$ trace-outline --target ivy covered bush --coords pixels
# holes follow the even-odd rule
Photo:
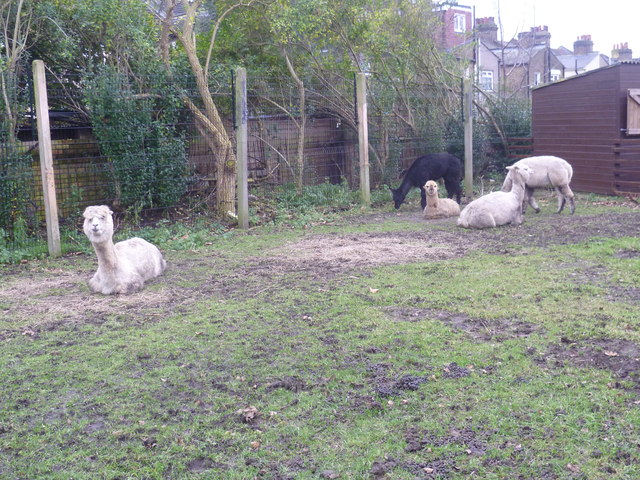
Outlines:
[[[4,240],[20,243],[25,240],[28,232],[36,227],[30,187],[32,183],[31,174],[31,157],[25,154],[21,154],[15,147],[7,143],[0,143],[0,246]]]
[[[188,162],[184,135],[178,128],[181,103],[176,94],[168,87],[169,83],[160,74],[155,82],[147,80],[145,85],[134,84],[132,79],[107,68],[99,73],[88,77],[84,84],[84,96],[101,153],[108,161],[108,174],[111,178],[110,196],[114,199],[114,204],[124,208],[141,208],[174,206],[185,192],[188,179]]]

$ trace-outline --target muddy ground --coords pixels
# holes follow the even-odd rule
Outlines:
[[[289,288],[287,273],[304,272],[308,277],[321,281],[343,275],[366,273],[371,267],[388,264],[399,264],[456,258],[478,251],[501,255],[516,254],[524,248],[577,243],[593,237],[640,236],[640,208],[630,208],[628,213],[612,213],[593,215],[528,214],[530,220],[518,227],[504,227],[480,231],[456,228],[454,219],[424,221],[415,209],[350,217],[339,222],[361,226],[408,221],[424,226],[424,230],[380,232],[316,234],[312,230],[299,240],[240,261],[229,259],[219,252],[194,252],[192,256],[182,254],[173,259],[170,251],[167,255],[170,267],[162,278],[154,281],[142,293],[115,297],[90,294],[86,283],[95,269],[95,259],[84,256],[71,256],[59,261],[68,264],[57,266],[56,261],[29,264],[3,268],[0,290],[0,318],[15,326],[0,331],[0,340],[19,334],[38,335],[40,331],[74,323],[101,323],[113,315],[125,315],[133,321],[146,322],[173,312],[188,311],[190,305],[213,295],[228,297],[251,296],[271,289]],[[593,363],[623,374],[639,369],[640,350],[637,345],[611,346],[624,353],[617,357],[595,356]],[[567,339],[566,347],[550,353],[559,357],[559,361],[574,358],[589,358],[584,350],[602,351],[607,349],[602,340],[592,346],[578,345]],[[473,336],[487,335],[487,328],[481,328],[471,319],[452,317],[445,312],[437,312],[443,320]],[[640,301],[640,286],[612,292],[613,296],[626,301]],[[394,317],[404,319],[423,316],[409,309],[392,311]],[[527,325],[501,325],[495,331],[508,332],[528,331]],[[640,256],[640,251],[617,252],[622,257]],[[584,272],[597,278],[601,272]]]
[[[370,232],[317,234],[313,229],[296,241],[241,259],[226,255],[218,250],[203,250],[192,254],[167,252],[166,256],[170,266],[164,276],[150,283],[142,293],[114,297],[90,294],[86,283],[96,268],[95,257],[69,256],[61,260],[29,263],[12,267],[3,267],[0,288],[0,318],[10,326],[0,331],[0,342],[19,335],[39,336],[44,331],[88,323],[100,324],[115,316],[125,316],[128,322],[160,321],[168,313],[189,312],[195,303],[213,297],[238,298],[264,294],[270,290],[300,287],[293,283],[300,273],[318,283],[356,275],[366,275],[371,267],[458,258],[478,251],[499,255],[517,255],[528,248],[579,243],[593,237],[640,236],[640,209],[631,207],[627,213],[611,213],[596,215],[554,215],[547,213],[528,217],[524,225],[480,231],[461,230],[452,219],[425,221],[416,209],[351,217],[337,223],[372,227]],[[610,370],[620,379],[635,381],[640,395],[640,346],[630,341],[601,338],[582,343],[564,337],[559,344],[550,346],[544,356],[546,362],[567,363]],[[392,322],[412,322],[428,316],[438,319],[478,341],[498,341],[531,334],[537,326],[506,319],[489,326],[479,319],[444,311],[426,312],[418,308],[393,307],[386,310]],[[371,364],[368,369],[373,391],[380,396],[393,396],[404,390],[414,390],[428,378],[412,377],[390,378],[383,364]],[[409,430],[406,435],[409,452],[440,442],[458,442],[482,452],[484,442],[472,431],[456,431],[446,438],[428,438],[423,432]],[[640,304],[639,287],[611,290],[611,299]],[[373,464],[371,478],[381,478],[396,465],[395,460],[386,458]],[[425,227],[418,230],[398,228],[382,233],[373,227],[384,222],[403,224],[408,221]],[[439,375],[454,377],[470,375],[468,369],[451,363]],[[451,466],[443,459],[444,464],[414,465],[416,472],[445,471]],[[587,269],[585,281],[599,282],[604,272]],[[283,379],[274,388],[301,388],[294,379]],[[640,256],[640,250],[624,250],[616,253],[623,258]],[[364,408],[371,408],[372,396],[360,398]],[[541,478],[555,478],[552,474],[541,473]],[[531,351],[535,362],[540,352]],[[331,478],[331,472],[323,472],[324,478]],[[199,471],[200,466],[195,465],[191,471]]]

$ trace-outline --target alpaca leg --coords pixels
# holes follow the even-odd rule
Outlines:
[[[515,215],[514,219],[511,223],[514,225],[521,225],[524,221],[524,217],[522,213],[522,210]]]
[[[534,196],[534,189],[530,187],[526,186],[525,189],[525,197],[526,203],[524,203],[523,204],[523,213],[527,212],[526,211],[526,204],[527,203],[535,210],[536,214],[540,212],[540,209]]]
[[[453,180],[445,178],[444,181],[447,192],[447,196],[451,199],[455,194],[456,198],[456,202],[460,205],[461,197],[461,189],[459,185],[459,180]]]
[[[119,281],[110,293],[111,294],[129,294],[137,292],[143,288],[143,283],[142,278],[136,275],[130,278],[125,281]]]
[[[574,195],[572,191],[568,185],[564,184],[557,187],[556,189],[558,192],[558,209],[557,213],[560,213],[563,209],[565,205],[567,200],[569,201],[570,211],[571,214],[574,214],[575,210]]]
[[[100,285],[101,283],[96,274],[89,280],[88,284],[91,291],[95,293],[100,292]]]
[[[124,293],[128,294],[136,292],[142,289],[143,288],[143,284],[142,280],[139,278],[135,280],[128,284],[123,286],[123,290],[122,293]]]
[[[497,227],[494,216],[488,213],[484,212],[479,214],[472,219],[469,223],[472,227],[480,229],[487,228],[492,228]]]
[[[566,199],[565,197],[562,193],[559,187],[556,187],[557,195],[557,199],[558,207],[556,213],[561,213],[564,208],[566,203]]]
[[[495,219],[492,215],[489,215],[487,220],[486,223],[487,227],[491,228],[495,228],[497,225]]]
[[[422,187],[420,188],[421,192],[421,205],[423,210],[425,209],[427,204],[426,193],[425,189]]]
[[[90,290],[95,293],[101,293],[107,295],[112,294],[117,287],[117,283],[115,279],[112,275],[106,274],[104,272],[100,267],[98,270],[88,282]]]

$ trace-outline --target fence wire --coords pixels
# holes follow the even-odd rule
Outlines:
[[[357,188],[357,133],[353,125],[353,118],[344,115],[344,110],[336,107],[335,98],[329,98],[328,93],[313,87],[296,85],[291,82],[261,82],[248,80],[248,95],[249,173],[251,193],[272,194],[275,188],[298,182],[304,186],[316,185],[325,182],[335,184],[346,182],[351,188]],[[351,113],[353,108],[353,92],[348,90],[351,97],[347,99],[351,107],[345,111]]]
[[[187,94],[195,105],[201,105],[196,86],[187,79],[172,79],[172,84],[161,78],[112,80],[105,84],[77,77],[49,75],[47,83],[57,198],[61,226],[72,231],[80,231],[82,210],[88,205],[105,204],[121,215],[128,215],[138,221],[177,220],[188,223],[200,215],[207,215],[207,199],[215,189],[217,174],[215,156],[189,110],[166,102],[176,89]],[[303,87],[289,79],[268,81],[248,76],[248,145],[250,209],[255,216],[267,218],[277,195],[320,184],[342,184],[355,191],[359,186],[358,141],[354,80],[349,78],[334,82],[329,86],[310,82]],[[460,111],[460,93],[432,85],[390,85],[375,76],[368,77],[368,113],[371,186],[394,185],[402,172],[420,155],[446,150],[463,157],[463,129]],[[0,140],[0,250],[18,249],[31,244],[46,247],[44,215],[37,132],[32,105],[25,108],[15,144]],[[233,138],[234,115],[232,79],[231,74],[211,81],[212,95],[227,130]],[[491,161],[493,140],[482,133],[474,136],[474,150],[480,159]],[[145,198],[145,202],[127,202],[124,187]],[[91,89],[107,88],[107,95],[90,97]],[[177,160],[183,156],[187,165],[176,171]],[[180,195],[168,196],[178,182]],[[478,114],[476,125],[480,133],[483,118]],[[116,158],[123,158],[127,161],[119,165]],[[159,198],[150,192],[157,188]]]

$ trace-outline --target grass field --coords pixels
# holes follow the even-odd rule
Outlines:
[[[161,246],[171,267],[134,296],[110,297],[90,294],[86,283],[96,267],[93,255],[78,255],[0,267],[0,477],[10,479],[469,479],[638,479],[640,473],[640,211],[635,204],[580,196],[575,216],[553,214],[554,198],[542,199],[542,214],[527,214],[525,225],[470,232],[455,226],[455,220],[424,221],[415,205],[349,215],[295,228],[265,227],[206,238],[188,250],[171,250],[171,238]]]

